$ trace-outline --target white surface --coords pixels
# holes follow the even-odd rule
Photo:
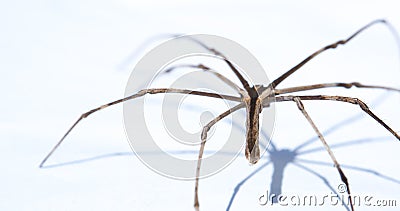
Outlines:
[[[211,2],[204,4],[179,1],[159,4],[124,1],[52,1],[39,3],[32,1],[1,2],[0,19],[1,120],[0,165],[2,170],[0,178],[0,210],[192,210],[194,182],[171,180],[154,173],[133,156],[112,156],[76,164],[44,169],[38,169],[39,162],[80,114],[94,107],[123,96],[125,84],[136,60],[142,53],[131,55],[150,37],[168,33],[203,33],[219,35],[234,40],[249,49],[259,60],[272,80],[322,46],[346,37],[363,25],[377,18],[386,18],[400,31],[400,17],[396,1],[375,2],[369,1],[337,1],[330,3],[310,1],[287,1],[280,3],[249,3]],[[400,67],[394,39],[385,27],[375,26],[348,45],[323,54],[290,78],[282,86],[341,81],[346,82],[357,81],[368,83],[399,86]],[[375,171],[392,178],[400,178],[398,167],[400,143],[379,125],[363,114],[358,122],[346,124],[325,137],[332,144],[358,139],[385,137],[385,141],[352,145],[335,149],[335,154],[341,163]],[[122,105],[101,112],[82,122],[49,161],[50,165],[121,152],[129,155],[130,149],[125,137],[122,120]],[[239,157],[233,164],[220,173],[200,182],[201,210],[225,210],[237,185],[263,163],[250,167],[244,157]],[[278,106],[276,127],[273,141],[280,148],[292,149],[315,135],[293,103],[285,103]],[[371,173],[345,169],[353,192],[385,199],[400,199],[399,184]],[[259,196],[270,188],[272,169],[270,164],[243,184],[232,202],[231,210],[268,210],[257,203]],[[289,163],[285,170],[282,188],[283,192],[303,194],[327,194],[331,192],[321,179]],[[353,115],[363,113],[357,106],[323,102],[304,104],[322,132]],[[400,127],[399,114],[399,94],[392,94],[378,107],[371,107],[398,132]],[[341,182],[335,168],[302,163],[307,167],[324,176],[334,189]],[[382,91],[333,89],[323,93],[359,96],[370,104]],[[305,159],[330,162],[326,151],[321,151],[300,156]],[[309,149],[322,146],[318,141],[305,148]],[[327,206],[323,209],[346,210],[341,207]],[[309,210],[311,207],[292,207],[301,210]],[[273,205],[276,210],[286,208]]]

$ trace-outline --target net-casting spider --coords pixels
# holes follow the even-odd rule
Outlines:
[[[49,153],[40,164],[41,168],[71,131],[80,121],[93,113],[110,106],[150,94],[171,93],[196,95],[200,96],[218,98],[237,102],[239,103],[218,116],[203,127],[196,171],[194,204],[195,210],[199,210],[199,202],[198,193],[200,170],[201,163],[207,138],[207,133],[217,122],[236,111],[243,108],[246,108],[246,138],[245,155],[250,164],[254,164],[258,162],[260,158],[259,141],[259,116],[263,109],[271,104],[276,102],[293,101],[309,123],[318,136],[333,162],[343,182],[347,187],[347,193],[350,195],[350,189],[348,180],[333,153],[322,134],[313,121],[305,109],[302,101],[313,100],[323,100],[336,101],[358,105],[362,111],[366,113],[385,128],[398,139],[400,140],[400,136],[390,127],[370,110],[366,104],[361,100],[357,98],[341,96],[321,95],[287,95],[295,92],[334,87],[353,88],[351,87],[382,89],[400,92],[400,89],[376,85],[367,85],[356,82],[348,83],[324,83],[286,88],[278,89],[277,86],[283,81],[315,57],[327,50],[336,48],[339,45],[344,45],[366,29],[375,24],[381,23],[386,26],[397,36],[393,27],[386,20],[375,20],[361,28],[346,39],[340,40],[322,48],[310,55],[298,64],[267,85],[251,85],[243,76],[227,57],[220,52],[195,39],[192,40],[222,60],[228,65],[240,82],[242,86],[242,88],[221,74],[202,64],[189,66],[195,68],[210,72],[220,79],[224,83],[238,91],[239,96],[235,96],[183,89],[169,88],[155,88],[143,89],[132,95],[104,105],[91,110],[81,115]],[[177,66],[167,70],[169,72],[178,67]],[[351,210],[354,210],[350,196]]]

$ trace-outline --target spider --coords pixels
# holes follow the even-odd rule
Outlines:
[[[256,164],[260,159],[259,136],[259,122],[260,114],[264,108],[269,107],[273,103],[291,101],[295,103],[300,111],[318,136],[338,172],[342,182],[347,186],[347,194],[351,194],[348,180],[334,154],[320,131],[306,110],[303,101],[336,101],[358,105],[360,109],[371,117],[400,141],[400,135],[396,132],[369,109],[369,108],[361,99],[350,97],[326,95],[289,95],[289,93],[334,87],[350,88],[354,87],[361,88],[381,89],[400,92],[400,89],[385,86],[375,85],[368,85],[357,82],[345,83],[340,82],[334,83],[322,83],[278,89],[278,85],[318,55],[329,49],[333,49],[340,45],[344,45],[371,26],[379,23],[383,24],[390,29],[393,34],[397,35],[394,29],[386,20],[380,19],[371,22],[361,28],[347,38],[338,41],[319,49],[270,83],[266,85],[251,85],[243,76],[230,60],[217,50],[196,39],[191,40],[198,44],[217,57],[225,62],[240,82],[242,87],[239,86],[223,75],[212,69],[202,64],[196,65],[186,65],[186,66],[210,72],[227,85],[237,90],[239,97],[235,96],[183,89],[169,88],[150,88],[141,90],[134,94],[118,100],[108,103],[82,114],[76,121],[67,131],[47,155],[40,164],[39,167],[43,167],[45,163],[79,122],[90,115],[107,107],[150,94],[170,93],[198,95],[199,96],[217,98],[233,101],[239,103],[212,120],[204,126],[201,135],[201,142],[196,169],[194,207],[198,211],[199,209],[199,199],[198,194],[200,169],[208,132],[216,123],[234,112],[244,108],[246,111],[246,134],[245,156],[250,164]],[[177,68],[182,67],[182,65],[165,70],[165,72],[170,72]],[[349,198],[352,211],[354,209],[350,196]]]

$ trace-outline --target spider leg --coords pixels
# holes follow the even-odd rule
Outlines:
[[[295,66],[273,81],[270,85],[274,88],[280,84],[280,83],[307,63],[315,57],[325,51],[329,49],[333,49],[337,47],[339,45],[344,45],[355,37],[362,32],[373,25],[380,23],[381,23],[388,27],[396,39],[396,40],[400,45],[398,35],[396,31],[391,25],[390,23],[383,19],[379,19],[373,21],[361,28],[346,39],[340,40],[336,42],[326,46],[320,49],[312,54]]]
[[[364,102],[357,98],[346,97],[340,96],[318,95],[313,95],[311,96],[281,96],[275,97],[276,102],[285,101],[295,101],[295,99],[304,100],[327,100],[343,102],[359,105],[360,108],[371,117],[380,124],[387,130],[391,133],[400,141],[400,135],[397,133],[382,120],[372,112],[369,108]]]
[[[296,92],[303,91],[318,89],[324,88],[339,87],[347,88],[348,89],[353,87],[362,88],[367,88],[382,89],[390,91],[395,91],[400,92],[400,89],[391,87],[375,85],[368,85],[362,84],[358,82],[344,83],[336,82],[338,83],[325,83],[302,86],[299,86],[287,88],[279,89],[275,89],[274,92],[275,95],[279,95],[284,94]]]
[[[342,182],[346,185],[347,189],[347,192],[350,197],[349,196],[350,207],[351,205],[351,210],[354,211],[350,189],[349,185],[348,180],[341,168],[337,160],[325,139],[322,134],[316,126],[309,115],[305,109],[303,104],[300,98],[298,97],[293,97],[293,101],[295,101],[297,105],[297,106],[304,116],[308,121],[313,128],[316,133],[323,144],[334,164],[340,175]]]
[[[196,211],[199,211],[199,207],[198,190],[199,184],[200,170],[202,157],[204,152],[205,144],[207,140],[207,134],[211,127],[219,121],[232,113],[240,109],[245,107],[245,104],[242,102],[221,114],[214,119],[212,120],[205,126],[203,128],[201,136],[201,140],[202,140],[199,152],[198,161],[196,169],[195,189],[195,193],[194,206]]]
[[[245,91],[229,79],[215,70],[209,67],[202,64],[195,65],[189,64],[184,64],[182,65],[176,65],[169,68],[164,71],[167,73],[169,73],[179,68],[194,68],[203,70],[212,74],[219,78],[219,79],[239,93],[243,93]]]
[[[40,169],[45,163],[48,159],[60,145],[68,135],[73,129],[82,119],[86,118],[93,113],[113,105],[117,104],[143,96],[147,94],[173,93],[182,94],[188,94],[201,96],[218,98],[232,101],[241,102],[241,98],[227,95],[213,93],[183,89],[167,88],[152,88],[146,89],[141,90],[135,94],[129,96],[112,102],[108,103],[82,114],[78,119],[68,130],[55,146],[52,149],[39,165]]]
[[[184,37],[198,44],[215,55],[221,57],[227,64],[237,77],[240,81],[246,91],[251,95],[251,94],[258,95],[256,89],[252,86],[250,86],[248,82],[238,70],[230,61],[227,57],[220,52],[215,49],[208,46],[204,43],[199,40],[192,37]]]

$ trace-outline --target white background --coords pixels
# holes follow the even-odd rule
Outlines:
[[[168,179],[151,171],[132,155],[123,129],[121,105],[103,111],[82,122],[49,161],[52,165],[90,158],[100,158],[52,168],[38,169],[40,161],[81,113],[107,102],[123,97],[125,84],[138,58],[158,42],[142,45],[152,37],[168,33],[202,33],[219,35],[234,40],[250,50],[258,59],[272,80],[320,47],[345,37],[374,19],[386,18],[400,31],[400,17],[396,1],[344,1],[320,2],[312,1],[248,2],[234,3],[227,1],[199,3],[180,1],[158,3],[150,1],[146,3],[122,0],[112,1],[17,1],[0,3],[0,88],[1,92],[0,117],[0,210],[192,210],[194,182]],[[358,106],[329,102],[304,104],[322,132],[354,115],[362,114],[358,121],[341,123],[339,128],[325,137],[332,144],[379,137],[378,141],[348,145],[334,150],[340,163],[366,169],[371,172],[344,169],[354,194],[369,195],[383,199],[400,199],[398,166],[400,143],[389,132],[362,113]],[[337,81],[350,82],[355,81],[399,87],[400,66],[398,50],[394,38],[384,26],[378,24],[346,46],[327,52],[311,62],[281,86]],[[202,210],[225,210],[237,185],[266,161],[250,167],[244,157],[239,157],[233,164],[220,173],[200,182],[200,201]],[[293,103],[284,103],[277,106],[277,118],[273,140],[277,147],[291,149],[316,136]],[[371,90],[355,90],[331,89],[323,93],[337,95],[358,96],[366,101],[371,108],[398,132],[400,128],[399,111],[400,102],[398,93],[387,95],[377,108],[372,102],[384,92]],[[270,164],[242,185],[231,206],[231,210],[259,210],[272,209],[258,205],[258,197],[269,189],[273,169]],[[303,169],[290,164],[285,168],[282,190],[288,193],[325,195],[332,192],[321,179]],[[323,176],[335,189],[341,182],[334,167],[301,163]],[[321,150],[300,157],[309,160],[330,162],[327,152]],[[322,145],[317,141],[304,149],[318,148]],[[324,206],[324,209],[346,210],[342,207]],[[301,210],[309,210],[311,207],[292,207]],[[104,156],[113,154],[122,152],[122,156]],[[285,209],[274,204],[274,209]]]

